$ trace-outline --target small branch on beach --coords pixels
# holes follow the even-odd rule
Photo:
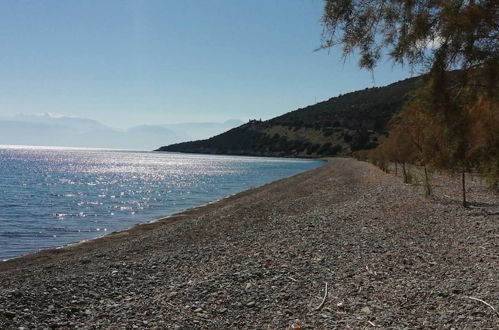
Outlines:
[[[367,322],[372,326],[375,327],[377,326],[372,322],[368,320]]]
[[[466,298],[480,302],[491,308],[495,313],[496,314],[499,316],[499,313],[492,305],[485,301],[481,299],[469,296],[466,297]]]
[[[316,311],[320,310],[324,305],[325,302],[328,294],[328,284],[329,283],[325,282],[325,292],[322,300],[319,306],[316,307],[315,310]]]
[[[300,282],[292,277],[288,276],[289,279],[295,282]]]

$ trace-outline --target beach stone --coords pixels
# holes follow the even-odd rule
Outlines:
[[[362,313],[369,314],[371,313],[371,309],[370,308],[366,306],[367,307],[363,307],[361,310]]]
[[[1,312],[6,318],[11,319],[15,317],[16,315],[16,313],[12,311],[6,310],[5,310]]]

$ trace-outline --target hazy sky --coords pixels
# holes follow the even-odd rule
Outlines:
[[[168,123],[190,121],[222,121],[229,119],[269,118],[349,91],[390,83],[408,77],[408,70],[385,62],[375,72],[373,81],[369,72],[358,69],[356,59],[352,58],[343,63],[337,51],[313,52],[320,45],[322,0],[163,0],[151,1],[99,0],[72,1],[4,0],[0,5],[0,117],[19,113],[32,114],[47,112],[95,119],[113,127],[127,127],[139,124]]]

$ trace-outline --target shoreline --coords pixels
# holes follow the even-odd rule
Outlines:
[[[292,174],[281,178],[272,180],[266,183],[247,188],[239,192],[234,193],[212,200],[199,204],[195,204],[184,209],[176,210],[171,213],[159,214],[152,216],[147,220],[138,220],[139,222],[130,224],[126,227],[109,232],[102,235],[61,244],[40,248],[31,252],[12,257],[4,258],[0,258],[0,273],[2,270],[2,264],[17,259],[27,257],[31,259],[31,255],[43,253],[49,250],[62,250],[77,245],[84,244],[93,240],[100,239],[112,234],[119,234],[120,232],[132,230],[135,226],[165,220],[170,217],[178,215],[191,209],[203,206],[211,203],[215,203],[226,198],[245,191],[260,187],[260,186],[281,180],[297,174]],[[113,151],[120,152],[124,151],[129,152],[154,153],[154,151],[141,151],[95,148],[85,148],[50,146],[33,146],[11,145],[0,145],[0,148],[3,147],[15,149],[23,148],[30,149],[34,148],[47,149],[75,150],[94,151]],[[315,163],[316,168],[324,165],[328,161],[324,159],[314,159],[296,158],[291,161],[299,161]],[[286,161],[290,158],[271,157],[278,161]],[[259,158],[261,157],[245,156],[239,156],[237,157]],[[237,156],[223,155],[218,155],[222,157],[235,157]],[[169,154],[180,154],[178,153],[165,152]],[[148,217],[146,215],[143,219]]]
[[[271,158],[277,158],[299,160],[322,160],[326,158],[331,158],[336,156],[310,155],[311,156],[303,155],[297,155],[281,154],[283,155],[275,154],[269,154],[249,153],[245,152],[237,153],[239,152],[231,153],[210,152],[184,151],[175,151],[161,150],[162,147],[151,151],[161,153],[186,154],[203,155],[212,156],[223,156],[246,157]],[[349,157],[346,155],[337,155],[340,157]]]
[[[160,219],[156,222],[143,224],[65,249],[47,250],[0,264],[0,327],[4,329],[31,328],[81,329],[100,328],[285,328],[301,325],[302,329],[322,328],[337,329],[370,327],[393,328],[492,328],[499,326],[499,316],[487,305],[471,298],[480,299],[497,308],[499,304],[499,241],[499,204],[486,200],[489,208],[465,209],[455,206],[460,196],[449,191],[444,179],[435,186],[435,198],[425,199],[416,186],[403,184],[399,178],[385,173],[370,164],[342,158],[333,158],[323,166]],[[482,197],[480,181],[472,182],[473,196]]]
[[[158,217],[151,220],[137,223],[127,228],[115,231],[96,237],[54,247],[42,249],[38,251],[8,259],[0,260],[0,273],[11,268],[10,264],[4,267],[5,263],[15,263],[16,265],[11,267],[16,267],[18,263],[23,263],[23,260],[17,260],[26,258],[27,263],[36,262],[44,258],[50,258],[55,255],[58,255],[62,252],[59,250],[70,250],[86,244],[92,244],[94,241],[108,238],[108,236],[119,237],[125,236],[130,237],[129,235],[134,236],[135,232],[140,233],[142,228],[135,228],[137,227],[153,225],[160,222],[159,226],[180,220],[184,217],[192,215],[193,211],[215,204],[219,203],[241,194],[250,193],[254,190],[264,187],[267,185],[279,182],[317,169],[327,164],[328,160],[323,158],[317,159],[303,159],[304,161],[309,160],[321,161],[324,163],[316,168],[300,173],[295,174],[272,181],[235,193],[205,203],[190,207],[180,211],[171,214]],[[105,244],[113,244],[112,241],[106,241]],[[257,157],[255,156],[240,156],[243,157]],[[279,157],[271,157],[274,158],[281,158]]]

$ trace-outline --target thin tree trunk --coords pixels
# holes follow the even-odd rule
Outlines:
[[[425,182],[426,196],[431,196],[431,188],[430,184],[427,170],[426,166],[424,166]]]
[[[404,183],[408,183],[407,180],[408,182],[407,178],[407,174],[406,169],[405,162],[402,162],[402,166],[403,174]]]
[[[466,185],[465,174],[465,170],[463,167],[462,172],[462,202],[464,207],[466,208],[468,205],[467,206],[466,195]]]
[[[399,163],[395,162],[394,161],[395,169],[395,176],[397,176],[398,172],[398,168],[397,164]]]

